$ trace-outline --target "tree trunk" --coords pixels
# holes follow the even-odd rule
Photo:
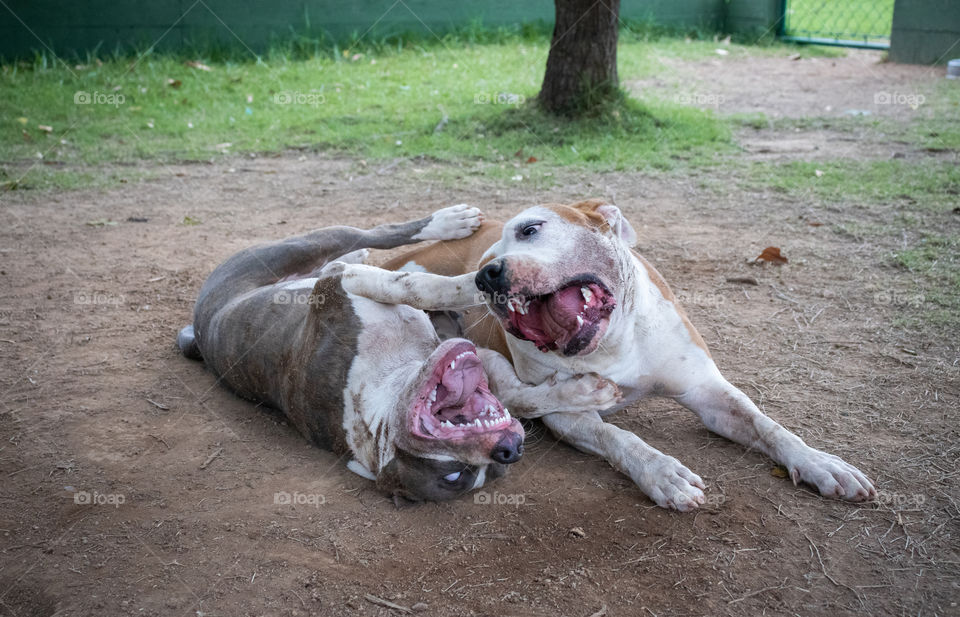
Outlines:
[[[598,103],[618,96],[617,51],[620,0],[555,0],[556,20],[544,78],[538,100],[542,107],[553,113],[573,115],[585,112]]]

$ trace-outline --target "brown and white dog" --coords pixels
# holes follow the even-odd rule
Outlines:
[[[703,480],[674,458],[646,444],[638,436],[604,421],[602,417],[646,396],[669,396],[698,415],[709,430],[763,453],[786,467],[794,483],[805,482],[815,486],[822,495],[857,501],[873,499],[877,491],[862,472],[835,456],[815,449],[760,411],[754,403],[722,376],[703,341],[660,274],[633,249],[636,233],[617,207],[596,199],[572,205],[545,205],[529,208],[504,224],[487,222],[469,238],[439,243],[404,255],[384,265],[396,273],[360,265],[347,266],[342,280],[345,290],[380,301],[405,303],[427,310],[461,310],[463,332],[481,348],[482,359],[494,392],[519,417],[540,417],[556,436],[584,451],[596,454],[627,475],[658,505],[685,511],[705,502]],[[548,385],[574,378],[582,382],[596,377],[593,400],[569,400],[548,410],[549,402],[531,399],[529,385]],[[619,392],[611,391],[604,379],[619,386]],[[482,292],[479,302],[474,286]]]

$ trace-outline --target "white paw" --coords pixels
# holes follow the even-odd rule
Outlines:
[[[483,216],[481,210],[463,203],[438,210],[432,214],[431,221],[413,239],[418,240],[451,240],[464,238],[469,236],[480,227],[483,221]]]
[[[794,484],[802,481],[816,487],[822,496],[857,501],[867,501],[875,498],[877,494],[875,487],[861,471],[836,456],[811,448],[802,455],[799,462],[787,467]]]
[[[329,262],[322,267],[318,273],[318,276],[322,277],[344,275],[346,271],[351,265],[339,260]]]
[[[365,264],[370,252],[368,248],[363,248],[348,253],[338,258],[337,261],[349,264]]]
[[[630,474],[635,483],[660,507],[686,512],[696,509],[706,501],[703,491],[705,485],[702,479],[683,465],[677,459],[660,453],[656,458],[643,464],[637,473]]]
[[[614,406],[622,400],[621,392],[615,383],[594,373],[589,373],[572,377],[552,384],[550,391],[556,398],[553,408],[560,411],[591,411],[602,412]]]

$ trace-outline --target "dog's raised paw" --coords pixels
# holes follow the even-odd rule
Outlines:
[[[616,405],[622,398],[621,392],[615,383],[595,373],[588,373],[572,377],[558,382],[559,387],[554,390],[559,396],[555,408],[567,411],[604,411]]]
[[[858,469],[836,456],[812,448],[803,457],[801,461],[788,468],[791,478],[795,484],[802,481],[816,487],[822,496],[859,502],[873,500],[877,495],[877,491],[868,478]]]
[[[417,240],[451,240],[464,238],[469,236],[480,227],[483,221],[483,216],[480,209],[466,204],[458,204],[434,212],[429,223],[413,238]]]

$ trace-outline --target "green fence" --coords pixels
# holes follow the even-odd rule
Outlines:
[[[780,38],[790,41],[878,49],[889,49],[893,18],[894,0],[784,0],[783,17]]]

